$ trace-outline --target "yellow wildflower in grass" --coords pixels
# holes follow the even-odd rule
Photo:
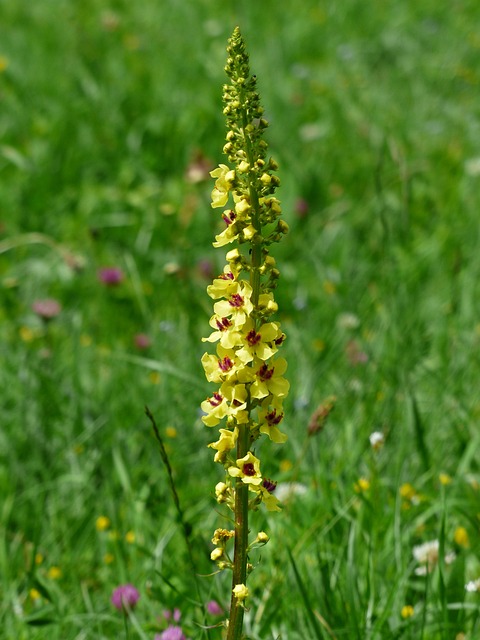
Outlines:
[[[51,566],[47,572],[48,579],[49,578],[53,580],[57,580],[62,576],[62,572],[60,568],[56,566]]]
[[[157,385],[160,383],[161,379],[161,377],[159,373],[155,371],[151,371],[148,376],[151,383],[155,385]]]
[[[109,518],[105,516],[99,516],[96,520],[95,527],[96,525],[96,530],[100,532],[109,529],[111,523]]]
[[[32,601],[35,602],[41,599],[41,595],[39,591],[37,589],[33,588],[32,587],[29,591],[29,596]]]
[[[411,605],[406,605],[402,607],[401,612],[401,616],[403,619],[407,619],[413,616],[414,614],[414,607]]]
[[[325,281],[323,282],[323,286],[324,292],[328,295],[332,295],[336,293],[336,286],[333,282],[329,281]]]
[[[358,479],[358,480],[354,485],[354,489],[356,493],[362,493],[368,491],[370,487],[370,481],[366,478],[362,477]]]
[[[440,473],[439,476],[439,480],[442,485],[446,486],[450,484],[451,484],[452,480],[451,476],[445,473]]]
[[[470,544],[469,538],[467,530],[464,527],[460,526],[455,529],[454,536],[454,540],[457,545],[464,548],[469,548]]]
[[[407,508],[411,505],[418,505],[420,502],[420,496],[415,489],[410,483],[405,483],[400,486],[399,492],[401,497],[408,501],[403,504],[403,508]]]
[[[40,553],[36,553],[35,556],[35,563],[37,566],[42,564],[44,560],[44,556]]]
[[[280,461],[279,468],[280,472],[285,473],[289,471],[293,468],[293,464],[291,460],[287,459],[283,459]]]
[[[167,426],[165,430],[165,435],[170,438],[173,439],[177,437],[177,431],[175,427],[171,426]]]
[[[80,337],[80,345],[83,347],[87,347],[91,346],[93,341],[90,335],[82,334]]]
[[[19,334],[22,341],[28,343],[28,342],[32,342],[37,336],[36,332],[35,332],[30,328],[26,326],[22,326],[19,330]]]
[[[114,555],[111,553],[107,553],[103,556],[103,560],[105,564],[112,564],[114,561]]]
[[[279,309],[273,294],[279,275],[275,260],[270,254],[270,246],[279,241],[288,230],[288,225],[280,219],[281,211],[280,202],[274,195],[279,179],[273,174],[278,165],[268,155],[263,133],[267,126],[256,90],[256,78],[250,75],[248,58],[240,31],[236,28],[229,41],[226,71],[229,81],[224,87],[224,112],[227,122],[226,142],[223,149],[228,162],[217,167],[209,174],[216,180],[211,196],[211,208],[223,210],[218,220],[223,227],[215,237],[214,248],[235,245],[226,252],[226,266],[207,288],[207,293],[213,300],[213,313],[209,322],[212,332],[202,340],[215,346],[215,353],[204,353],[202,362],[207,380],[218,386],[202,403],[203,421],[207,427],[219,427],[220,438],[208,445],[216,451],[214,459],[225,468],[225,482],[217,483],[215,490],[217,502],[225,504],[235,512],[235,560],[232,566],[225,548],[228,540],[221,541],[211,553],[219,568],[233,567],[232,593],[227,640],[240,639],[243,620],[243,602],[249,593],[246,586],[248,534],[248,509],[257,509],[262,504],[270,511],[280,510],[278,501],[273,494],[276,484],[262,476],[259,459],[253,453],[256,440],[265,436],[278,445],[286,440],[286,435],[278,428],[284,417],[282,404],[289,391],[289,382],[283,377],[287,367],[286,361],[277,355],[285,339],[279,323],[270,318]]]
[[[134,532],[132,531],[128,531],[125,535],[125,540],[128,544],[132,544],[135,543],[136,537]]]

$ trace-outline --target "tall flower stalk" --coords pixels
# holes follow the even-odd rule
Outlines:
[[[212,540],[215,546],[211,556],[221,570],[231,569],[233,574],[230,615],[227,625],[227,640],[241,639],[244,613],[248,596],[247,577],[250,568],[249,553],[252,547],[265,544],[269,537],[261,531],[249,542],[248,510],[256,510],[263,503],[269,512],[281,510],[273,492],[276,485],[262,474],[260,459],[255,454],[256,442],[264,435],[277,445],[286,441],[286,435],[280,430],[284,415],[282,405],[289,389],[289,382],[283,377],[288,364],[277,353],[286,338],[279,323],[271,318],[278,308],[273,294],[279,275],[274,258],[270,254],[270,246],[279,241],[289,228],[282,219],[279,200],[273,195],[280,181],[273,173],[277,168],[275,161],[267,157],[267,145],[263,137],[267,125],[256,89],[256,77],[250,75],[249,60],[240,31],[237,27],[228,42],[226,72],[230,82],[224,86],[224,113],[227,124],[226,144],[223,149],[228,161],[211,172],[216,184],[212,192],[212,208],[221,208],[224,228],[215,238],[214,247],[232,246],[226,254],[226,264],[222,272],[207,289],[208,295],[215,301],[210,322],[213,331],[204,341],[216,344],[216,354],[204,353],[202,361],[207,380],[217,384],[217,390],[202,403],[203,421],[207,427],[219,427],[219,439],[209,445],[215,452],[214,460],[225,468],[225,479],[215,487],[217,501],[228,506],[234,513],[234,530],[216,529]],[[232,559],[230,549],[232,541],[234,548]]]

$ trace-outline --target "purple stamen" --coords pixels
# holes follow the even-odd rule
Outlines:
[[[214,407],[215,407],[219,406],[222,402],[223,401],[223,397],[217,392],[215,392],[211,398],[208,398],[209,403]]]
[[[226,372],[230,370],[233,366],[233,361],[232,363],[231,359],[227,356],[222,359],[218,361],[219,368],[224,372]]]
[[[261,341],[261,335],[254,330],[252,330],[247,334],[246,339],[250,346],[253,346],[257,344]]]
[[[244,301],[243,297],[239,294],[233,294],[230,299],[229,302],[230,305],[235,308],[239,308],[243,306],[244,302]]]
[[[264,478],[262,484],[262,485],[269,493],[273,493],[275,491],[277,484],[277,482],[275,482],[266,478]]]
[[[275,408],[274,410],[266,414],[265,418],[269,426],[275,426],[279,424],[283,418],[284,414],[277,415],[276,410]]]
[[[219,331],[225,331],[229,329],[232,325],[231,321],[227,318],[223,318],[219,319],[217,317],[216,322],[216,324]]]
[[[267,364],[264,363],[257,372],[256,374],[262,381],[266,381],[271,379],[274,373],[274,366],[270,369],[269,369]]]
[[[229,226],[234,222],[236,218],[236,213],[232,210],[229,211],[229,212],[222,215],[222,217],[227,226]]]

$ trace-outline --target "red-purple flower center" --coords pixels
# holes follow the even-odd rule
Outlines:
[[[250,477],[255,476],[255,469],[253,463],[247,463],[243,465],[243,470],[242,468],[244,475],[245,475]]]
[[[258,344],[261,340],[261,335],[254,330],[253,329],[247,334],[246,339],[250,346],[254,346]]]
[[[216,318],[216,323],[218,330],[223,332],[224,331],[228,330],[232,325],[231,321],[227,318]]]
[[[222,215],[222,217],[227,226],[229,226],[233,223],[236,218],[236,213],[232,210],[230,210]]]
[[[239,294],[233,294],[229,300],[229,304],[233,307],[235,308],[239,308],[243,306],[244,301],[243,297]]]
[[[269,369],[267,364],[264,363],[257,372],[257,374],[256,374],[262,381],[266,381],[271,379],[274,373],[274,366],[270,369]]]
[[[209,403],[214,407],[215,407],[219,406],[222,402],[223,401],[223,397],[217,392],[215,392],[212,397],[208,398]]]
[[[221,274],[218,277],[218,279],[229,280],[234,280],[234,276],[232,272],[229,272]]]
[[[280,346],[283,342],[284,341],[286,336],[282,332],[282,335],[278,338],[274,340],[274,342],[276,346]]]
[[[283,418],[284,414],[277,415],[276,410],[275,408],[274,410],[266,414],[265,418],[269,426],[275,426],[279,424]]]
[[[262,485],[269,493],[273,493],[276,488],[277,484],[277,482],[264,478],[262,484]]]
[[[223,359],[218,361],[219,368],[224,372],[228,371],[233,367],[233,363],[231,359],[227,356],[226,355]]]

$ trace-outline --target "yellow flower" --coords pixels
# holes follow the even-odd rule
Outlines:
[[[224,396],[222,396],[220,392],[215,392],[213,395],[201,403],[201,409],[206,415],[202,416],[202,420],[205,425],[211,427],[216,426],[227,414],[228,416],[229,408],[227,402]]]
[[[402,484],[399,490],[400,496],[408,500],[412,500],[417,494],[416,491],[413,486],[409,483],[406,483]]]
[[[35,558],[35,564],[38,565],[42,564],[44,559],[44,556],[40,553],[36,553]]]
[[[19,328],[19,333],[21,340],[28,343],[34,340],[36,336],[34,331],[28,327],[24,326],[23,326]]]
[[[212,284],[207,287],[207,294],[213,299],[218,299],[224,297],[228,297],[238,292],[238,282],[235,275],[231,269],[230,265],[226,265],[222,274],[213,280]]]
[[[0,56],[0,73],[3,73],[7,68],[9,63],[7,58],[4,56]]]
[[[155,371],[153,371],[149,373],[149,379],[151,383],[156,385],[160,383],[161,379],[161,377],[159,373]]]
[[[220,461],[224,459],[224,453],[230,451],[235,448],[238,434],[238,429],[236,428],[232,431],[225,429],[220,429],[219,431],[221,435],[219,440],[215,442],[208,445],[210,447],[217,450],[217,452],[214,458],[215,461]]]
[[[326,294],[331,295],[333,295],[336,291],[336,286],[333,282],[329,281],[324,281],[323,284],[323,288]]]
[[[412,617],[414,614],[414,607],[411,605],[406,605],[402,607],[401,612],[401,617],[405,619]]]
[[[354,485],[354,489],[356,493],[360,493],[368,491],[370,487],[370,482],[368,479],[361,477]]]
[[[232,321],[226,317],[222,317],[215,315],[210,318],[209,324],[216,330],[207,338],[202,338],[202,341],[207,342],[215,342],[220,341],[221,346],[227,349],[231,349],[241,343],[241,337],[239,332],[235,328]]]
[[[215,561],[222,557],[224,553],[224,550],[221,548],[216,547],[211,553],[210,556],[212,561]]]
[[[110,526],[110,520],[108,517],[104,516],[99,516],[96,520],[96,527],[97,531],[103,531],[107,530]]]
[[[55,580],[59,579],[61,577],[62,573],[61,569],[60,568],[56,566],[51,566],[53,567],[50,567],[47,573],[47,575],[50,579]]]
[[[255,360],[252,366],[255,372],[255,380],[250,388],[251,397],[260,399],[265,397],[270,394],[276,397],[281,398],[287,396],[290,385],[288,381],[281,377],[285,372],[287,368],[287,361],[283,358],[279,358],[272,361],[267,365],[265,362]]]
[[[288,437],[278,429],[278,426],[283,419],[284,415],[280,403],[271,404],[269,399],[266,399],[265,405],[259,413],[260,432],[267,435],[274,443],[285,443]]]
[[[466,548],[470,546],[469,536],[467,531],[464,527],[460,526],[455,529],[454,535],[454,540],[457,545]]]
[[[114,555],[111,553],[106,553],[103,558],[104,563],[107,564],[112,564],[114,560]]]
[[[236,291],[230,295],[227,299],[218,301],[214,305],[214,313],[221,318],[230,318],[236,328],[242,327],[246,322],[253,310],[253,305],[251,301],[252,287],[247,281],[242,280],[236,283]]]
[[[439,480],[441,484],[445,486],[451,484],[452,480],[451,476],[445,473],[441,473],[440,475],[439,473]]]
[[[244,325],[242,333],[242,348],[238,349],[237,354],[240,360],[245,364],[252,362],[256,358],[264,362],[273,356],[277,350],[275,342],[281,338],[282,333],[278,324],[273,322],[263,324],[257,331],[254,326],[253,321],[249,319]]]
[[[249,591],[247,587],[243,584],[237,584],[232,590],[235,597],[239,602],[243,602],[249,595]]]
[[[125,536],[125,539],[127,543],[132,544],[135,542],[136,537],[134,532],[132,531],[128,531]]]
[[[211,354],[205,353],[202,357],[201,361],[204,368],[205,374],[208,381],[218,383],[235,377],[237,373],[239,364],[233,349],[226,349],[220,344],[217,348],[217,356]],[[244,383],[249,382],[254,379],[251,371],[250,376],[241,380]]]
[[[172,439],[177,437],[177,430],[172,426],[167,426],[165,430],[165,433],[167,437],[172,438]]]
[[[262,486],[257,487],[255,486],[251,486],[251,489],[257,492],[260,496],[263,503],[268,511],[281,511],[278,498],[266,488]]]
[[[260,471],[260,460],[257,458],[249,451],[244,457],[236,460],[236,466],[232,466],[228,468],[228,473],[233,477],[239,477],[245,484],[260,485],[262,481],[262,477]]]
[[[41,598],[41,594],[40,593],[37,589],[33,588],[29,590],[29,596],[31,600],[35,602]]]
[[[214,208],[225,206],[228,200],[228,192],[232,189],[232,184],[235,179],[235,171],[229,169],[229,167],[221,163],[218,168],[210,172],[210,175],[216,179],[215,186],[211,193],[212,201],[211,206]]]

